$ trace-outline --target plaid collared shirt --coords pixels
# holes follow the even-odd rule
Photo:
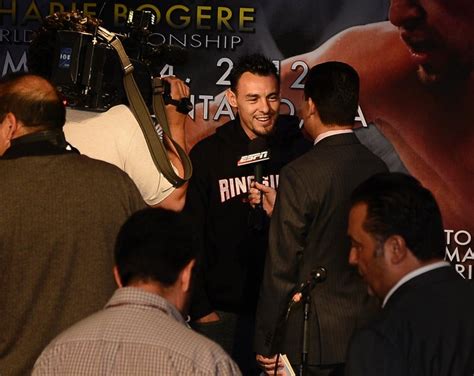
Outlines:
[[[189,328],[176,308],[159,296],[131,286],[117,290],[104,309],[74,325],[51,342],[37,361],[33,371],[33,375],[162,375],[241,375],[238,367],[218,345]]]

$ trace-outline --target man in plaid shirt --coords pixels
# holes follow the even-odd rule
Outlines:
[[[49,344],[35,364],[33,375],[78,374],[82,375],[109,374],[204,375],[241,375],[238,367],[218,345],[190,329],[181,315],[186,309],[195,259],[195,251],[191,229],[181,214],[157,209],[146,209],[132,215],[122,228],[116,241],[114,274],[119,287],[104,309],[78,323],[64,332]]]

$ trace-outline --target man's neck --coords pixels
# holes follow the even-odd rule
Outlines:
[[[449,263],[441,259],[432,259],[432,260],[420,262],[416,265],[407,270],[398,280],[390,290],[384,298],[383,302],[382,307],[384,307],[389,299],[395,292],[399,288],[410,280],[420,275],[437,268],[449,266]]]
[[[335,135],[347,133],[351,133],[353,132],[352,127],[334,127],[336,128],[327,129],[323,132],[319,133],[314,139],[314,144],[316,144],[325,138]]]
[[[348,130],[352,130],[354,126],[350,125],[328,124],[324,124],[320,122],[318,122],[311,126],[310,125],[311,136],[315,141],[319,136],[323,134],[331,131]]]
[[[152,294],[158,295],[165,299],[177,309],[181,312],[181,307],[180,303],[182,299],[178,296],[176,287],[174,286],[166,287],[156,282],[137,281],[132,283],[128,286],[138,288]]]

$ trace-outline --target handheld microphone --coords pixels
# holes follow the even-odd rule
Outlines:
[[[292,298],[292,302],[297,303],[302,299],[303,295],[308,293],[314,288],[316,284],[322,282],[326,279],[327,275],[327,271],[324,267],[320,266],[313,270],[310,275],[310,278],[303,282],[299,286],[294,293]]]
[[[263,181],[263,163],[271,158],[267,143],[267,139],[262,137],[256,137],[255,139],[251,140],[248,146],[248,150],[249,154],[241,157],[236,166],[244,166],[252,164],[254,165],[254,180],[262,185]],[[263,201],[262,194],[260,191],[260,203],[255,206],[254,210],[251,210],[249,214],[249,223],[250,227],[259,231],[263,229],[266,215],[263,209]]]
[[[268,147],[266,138],[262,137],[258,137],[250,141],[248,148],[249,154],[241,157],[237,163],[237,166],[243,166],[251,164],[254,164],[254,175],[255,181],[261,184],[263,180],[263,162],[270,159],[270,151]]]

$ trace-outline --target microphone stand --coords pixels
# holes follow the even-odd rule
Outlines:
[[[304,315],[303,327],[302,336],[302,342],[301,363],[298,368],[298,376],[306,376],[307,372],[308,359],[309,347],[309,327],[310,319],[309,321],[311,298],[310,293],[313,288],[317,284],[313,283],[308,285],[308,288],[303,291],[299,293],[301,297],[298,301],[303,301],[304,305],[303,313]],[[289,302],[286,314],[277,326],[278,330],[278,334],[282,334],[285,330],[286,324],[288,321],[289,315],[292,308],[297,302],[295,300],[295,295],[292,296]],[[275,371],[274,375],[278,374],[277,373],[278,361],[280,353],[280,349],[278,349],[277,354],[277,359],[275,363]],[[277,339],[278,337],[280,342],[282,338],[281,339],[278,335]],[[277,345],[276,348],[280,348]]]
[[[307,373],[309,346],[309,333],[311,297],[311,292],[318,282],[323,282],[326,278],[326,269],[323,267],[319,267],[311,273],[311,277],[301,284],[299,289],[297,291],[291,298],[287,306],[287,311],[285,316],[281,323],[280,328],[282,334],[291,310],[294,305],[301,301],[304,303],[303,316],[302,348],[301,359],[301,363],[298,368],[298,376],[305,376]],[[277,363],[274,367],[276,372]]]
[[[308,358],[309,348],[309,327],[310,305],[311,301],[310,290],[304,296],[304,315],[302,339],[302,344],[301,363],[299,367],[298,374],[300,376],[305,376],[307,373]]]

